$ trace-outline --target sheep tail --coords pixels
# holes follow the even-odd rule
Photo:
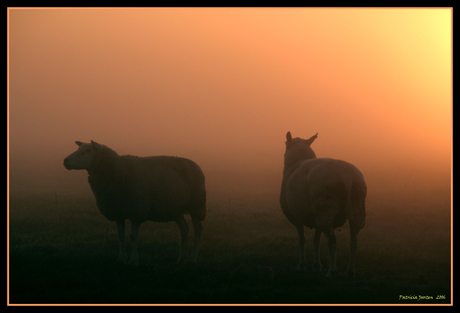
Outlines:
[[[365,205],[366,189],[365,185],[361,186],[359,182],[351,180],[345,184],[346,188],[346,193],[345,210],[351,225],[355,227],[359,230],[363,228],[365,224],[365,219],[366,215],[365,210]]]
[[[346,195],[345,198],[344,204],[346,215],[347,215],[349,220],[352,221],[354,216],[353,212],[352,197],[351,198],[352,190],[352,180],[348,178],[344,180],[345,194]]]
[[[206,207],[206,190],[203,188],[200,192],[196,192],[195,195],[192,200],[192,204],[191,206],[192,208],[190,214],[194,217],[200,221],[204,221],[206,217],[207,208]]]

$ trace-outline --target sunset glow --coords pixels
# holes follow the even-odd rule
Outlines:
[[[71,151],[75,140],[95,140],[111,147],[121,154],[153,155],[158,154],[179,155],[195,159],[209,173],[219,171],[281,173],[286,131],[305,138],[319,132],[314,148],[318,156],[345,159],[362,168],[373,182],[382,182],[382,178],[405,169],[407,179],[422,170],[449,176],[452,135],[452,9],[389,9],[255,8],[48,9],[13,9],[9,9],[9,145],[11,177],[30,169],[45,169],[62,176],[62,158]]]

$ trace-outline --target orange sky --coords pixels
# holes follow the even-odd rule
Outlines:
[[[407,179],[421,170],[449,176],[452,139],[452,9],[446,9],[201,8],[171,9],[14,9],[8,9],[9,71],[9,139],[11,174],[44,169],[69,176],[62,166],[62,159],[77,147],[72,142],[94,140],[109,146],[121,154],[152,155],[161,154],[185,156],[198,162],[206,173],[218,170],[269,172],[281,173],[285,136],[288,130],[296,137],[309,137],[318,132],[318,139],[312,146],[318,156],[343,159],[355,164],[375,182],[397,178],[403,168]]]

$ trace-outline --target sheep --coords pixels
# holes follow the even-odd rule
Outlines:
[[[293,138],[289,131],[286,135],[286,148],[284,156],[284,166],[280,198],[280,205],[285,216],[297,228],[300,253],[297,269],[304,270],[306,265],[304,251],[305,240],[304,235],[304,226],[315,229],[314,240],[314,251],[313,272],[321,272],[321,266],[319,252],[320,237],[323,232],[327,238],[329,251],[329,267],[326,277],[333,279],[337,272],[336,259],[336,238],[333,229],[343,226],[348,219],[350,227],[350,249],[351,253],[347,272],[350,277],[355,277],[355,257],[357,246],[357,234],[365,226],[365,202],[367,187],[362,174],[355,166],[344,161],[330,158],[317,158],[310,146],[317,137],[318,133],[309,139]]]
[[[131,243],[131,252],[128,264],[138,266],[137,238],[141,223],[146,221],[163,222],[175,221],[180,228],[181,238],[180,252],[177,263],[182,264],[187,262],[188,225],[184,217],[185,213],[190,213],[194,230],[195,240],[190,259],[193,264],[197,263],[198,255],[198,249],[203,228],[201,222],[206,218],[206,201],[205,178],[203,173],[198,165],[189,159],[169,156],[140,157],[129,155],[120,156],[112,149],[91,140],[91,143],[75,142],[79,147],[76,151],[64,159],[64,165],[67,170],[88,170],[88,181],[95,197],[98,209],[108,220],[116,222],[118,232],[119,248],[118,262],[126,263],[127,257],[124,244],[125,230],[125,220],[129,219],[131,223],[130,239]]]

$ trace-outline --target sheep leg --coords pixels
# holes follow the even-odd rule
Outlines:
[[[187,224],[183,215],[180,215],[175,221],[179,227],[180,228],[181,236],[180,252],[178,261],[177,262],[178,264],[182,264],[186,262],[187,260],[187,253],[188,235],[189,229],[188,224]]]
[[[355,275],[355,258],[357,247],[357,238],[358,230],[351,222],[350,225],[350,250],[351,254],[350,255],[350,259],[348,269],[348,276],[350,277],[354,277]]]
[[[192,217],[192,221],[194,229],[195,240],[191,255],[191,261],[194,265],[195,264],[197,263],[198,255],[198,251],[203,227],[201,223],[198,219],[193,216]]]
[[[124,240],[125,234],[125,221],[123,220],[119,220],[121,221],[116,221],[118,234],[119,246],[119,255],[117,261],[119,263],[120,263],[124,264],[126,261],[126,253]]]
[[[313,271],[315,273],[317,273],[321,272],[321,266],[319,250],[320,250],[320,242],[322,231],[319,229],[315,229],[314,240],[314,252]]]
[[[295,225],[296,228],[298,233],[299,254],[299,262],[297,267],[296,270],[300,271],[304,271],[306,267],[305,254],[305,246],[304,229],[303,225]]]
[[[337,273],[336,258],[336,237],[333,229],[324,232],[327,238],[329,251],[329,267],[328,272],[326,276],[328,278],[333,279],[336,273]]]
[[[131,224],[130,241],[131,239],[131,253],[130,258],[128,263],[131,265],[138,266],[138,260],[137,241],[138,235],[141,223],[132,221]]]

